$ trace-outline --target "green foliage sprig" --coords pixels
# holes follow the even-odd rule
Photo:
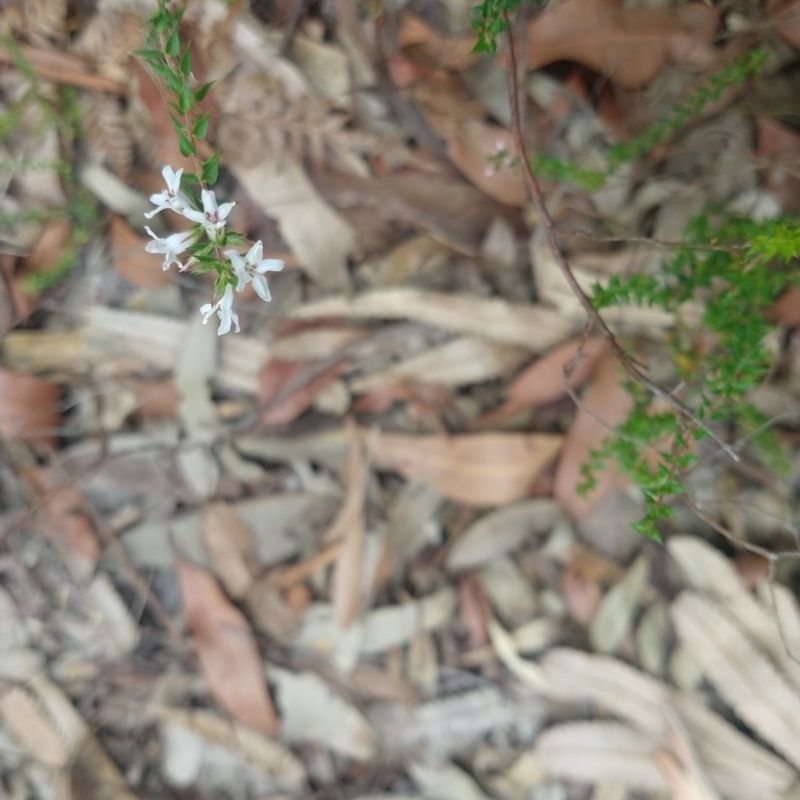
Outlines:
[[[636,274],[612,277],[605,286],[596,285],[591,299],[596,309],[633,304],[655,307],[676,314],[689,301],[703,301],[702,332],[678,329],[671,343],[673,361],[684,393],[698,419],[730,423],[757,448],[774,469],[781,467],[781,454],[764,418],[746,398],[765,379],[773,359],[765,341],[774,326],[767,320],[767,311],[788,286],[800,283],[800,277],[785,268],[800,252],[800,223],[791,219],[756,222],[748,218],[709,212],[694,219],[687,230],[685,245],[678,246],[657,275]],[[690,443],[707,435],[670,411],[657,410],[641,386],[629,386],[635,404],[628,418],[585,465],[580,492],[590,491],[595,482],[594,474],[609,457],[642,489],[647,514],[635,527],[641,532],[657,539],[657,522],[671,515],[670,500],[685,491],[686,473],[695,460]]]
[[[41,170],[56,170],[68,202],[61,208],[33,209],[0,213],[0,224],[12,228],[19,223],[34,222],[43,224],[63,220],[69,226],[69,237],[55,263],[47,269],[26,276],[21,282],[22,288],[30,292],[41,291],[58,284],[75,266],[81,247],[88,241],[97,222],[96,205],[92,196],[81,184],[72,164],[66,159],[59,157],[53,160],[22,159],[14,163],[5,159],[0,160],[0,179],[4,185],[20,169],[30,172]],[[0,48],[7,52],[11,62],[25,80],[26,86],[20,96],[7,103],[0,114],[0,141],[10,139],[33,108],[40,116],[38,124],[26,134],[33,140],[51,130],[56,130],[62,149],[71,150],[83,136],[80,105],[75,90],[69,86],[57,85],[50,91],[44,91],[38,76],[19,46],[11,36],[1,36]]]
[[[215,272],[215,302],[204,304],[200,310],[206,323],[215,313],[220,317],[219,335],[227,333],[233,325],[239,330],[238,316],[233,310],[233,290],[242,291],[248,283],[264,301],[272,299],[263,273],[283,269],[283,261],[262,258],[262,242],[254,243],[245,255],[231,248],[251,244],[244,235],[227,229],[227,217],[235,203],[217,204],[216,196],[210,188],[218,179],[220,154],[216,152],[203,160],[199,156],[199,143],[208,138],[211,116],[211,111],[202,113],[200,106],[214,83],[197,84],[192,73],[191,45],[181,43],[180,25],[185,9],[170,11],[167,0],[159,0],[158,10],[146,22],[146,47],[136,53],[165,85],[173,97],[168,104],[168,112],[176,134],[180,153],[194,163],[194,173],[165,165],[163,174],[168,188],[150,199],[158,207],[144,216],[150,217],[163,210],[171,209],[195,223],[190,231],[162,238],[145,228],[154,240],[147,245],[147,251],[164,254],[164,270],[176,262],[181,270],[189,269],[197,273]],[[185,252],[189,259],[184,264],[177,257]]]

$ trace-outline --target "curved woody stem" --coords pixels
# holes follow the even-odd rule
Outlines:
[[[511,129],[526,185],[545,231],[547,242],[554,258],[569,286],[585,311],[591,324],[598,329],[622,367],[631,377],[695,426],[703,431],[728,455],[735,461],[739,461],[739,457],[733,447],[723,441],[701,420],[674,395],[646,376],[625,352],[610,329],[577,281],[566,258],[558,244],[558,234],[553,220],[546,206],[540,187],[531,167],[521,129],[521,123],[516,51],[509,13],[504,10],[503,17],[507,32],[509,61],[507,69],[511,111]]]

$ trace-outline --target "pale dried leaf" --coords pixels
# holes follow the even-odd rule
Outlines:
[[[488,629],[492,646],[500,660],[509,670],[517,678],[537,691],[548,694],[552,688],[540,665],[528,660],[521,658],[518,654],[514,640],[510,634],[495,620],[491,619],[488,624]]]
[[[661,739],[666,732],[662,709],[668,704],[669,693],[666,685],[613,658],[602,656],[595,656],[576,650],[557,648],[549,652],[542,658],[541,667],[544,676],[552,688],[553,697],[591,702],[599,708],[619,716],[656,739]]]
[[[413,637],[408,647],[406,663],[406,673],[410,682],[429,694],[433,694],[437,688],[438,674],[438,656],[435,642],[431,634],[422,632]]]
[[[543,535],[551,530],[562,517],[557,504],[550,499],[538,498],[515,503],[485,515],[468,527],[449,551],[445,563],[448,569],[455,571],[470,569],[485,563],[498,556],[515,550],[528,540]]]
[[[268,671],[270,680],[275,683],[277,702],[281,712],[282,727],[281,736],[286,742],[294,744],[318,743],[338,754],[357,761],[371,761],[376,753],[375,734],[368,722],[356,708],[331,691],[321,679],[312,673],[296,674],[270,666]]]
[[[659,601],[652,604],[644,614],[636,629],[636,643],[639,662],[645,671],[656,676],[662,676],[665,672],[670,640],[670,628],[666,605]]]
[[[228,594],[235,599],[240,600],[246,595],[254,581],[253,566],[253,547],[249,529],[236,512],[235,508],[225,502],[217,502],[206,506],[203,516],[203,538],[212,560],[216,572]]]
[[[406,767],[409,775],[418,788],[425,800],[487,800],[487,797],[474,780],[466,772],[451,764],[440,766],[431,766],[418,761],[414,761]]]
[[[496,342],[522,347],[534,352],[543,352],[567,338],[574,332],[575,326],[561,315],[543,306],[513,305],[498,299],[485,299],[467,295],[446,294],[406,288],[392,288],[368,292],[351,298],[331,297],[301,306],[292,315],[301,319],[314,319],[326,317],[409,319],[464,334],[477,335]]]
[[[520,568],[510,556],[505,555],[493,559],[479,571],[479,580],[484,592],[492,607],[503,622],[512,627],[518,626],[532,618],[536,612],[536,597],[530,584]]]
[[[357,616],[361,606],[361,590],[364,565],[364,546],[365,528],[364,505],[369,465],[362,436],[355,427],[351,424],[351,440],[347,479],[347,491],[343,505],[325,536],[326,543],[342,540],[343,546],[334,566],[331,582],[331,602],[335,621],[343,628],[348,627]]]
[[[195,711],[150,705],[147,711],[162,723],[177,725],[190,730],[206,741],[226,748],[251,765],[262,771],[284,791],[297,791],[303,788],[305,783],[305,769],[301,761],[284,746],[249,728],[224,719],[206,711]]]
[[[610,722],[576,722],[558,725],[544,731],[537,739],[533,754],[547,774],[556,777],[589,783],[606,782],[622,783],[632,788],[648,791],[663,792],[667,787],[667,783],[653,759],[657,741],[623,724]]]
[[[241,168],[231,164],[232,171],[242,187],[259,207],[269,216],[277,220],[283,238],[297,258],[303,269],[323,288],[342,290],[349,284],[347,265],[348,258],[355,254],[357,244],[354,232],[346,221],[322,199],[301,166],[288,158],[266,161],[257,166]]]
[[[395,470],[408,479],[426,483],[448,498],[470,505],[499,505],[522,499],[527,495],[534,481],[561,448],[562,436],[546,434],[481,434],[446,437],[442,436],[417,437],[398,434],[382,433],[370,442],[371,454],[377,466]]]
[[[374,704],[369,710],[369,717],[379,734],[383,748],[394,757],[402,758],[424,749],[435,761],[465,754],[472,750],[488,735],[508,730],[521,720],[539,722],[545,710],[539,700],[506,694],[494,685],[486,685],[479,688],[454,695],[441,697],[416,705],[393,703]]]
[[[40,706],[29,693],[19,686],[14,686],[0,697],[0,710],[9,729],[31,756],[50,766],[61,768],[66,767],[72,755],[63,738]]]
[[[260,655],[245,618],[225,597],[215,579],[204,570],[179,557],[176,561],[181,597],[186,620],[196,642],[200,664],[212,694],[222,707],[238,721],[268,735],[274,735],[278,727],[278,721],[264,683]]]
[[[353,392],[367,393],[404,380],[412,380],[420,382],[456,387],[482,382],[508,374],[521,364],[527,355],[524,349],[490,342],[474,337],[462,337],[451,341],[404,360],[388,369],[350,382],[350,387]]]
[[[129,655],[140,641],[140,631],[127,606],[112,582],[106,574],[97,574],[87,589],[87,598],[102,620],[98,632],[102,637],[104,650],[108,658],[119,659]]]
[[[740,574],[733,563],[710,544],[696,537],[678,537],[670,538],[667,546],[670,553],[677,563],[689,587],[708,594],[723,604],[727,610],[754,640],[761,645],[764,649],[796,684],[800,687],[800,665],[786,652],[785,631],[779,624],[772,607],[771,598],[767,597],[765,603],[761,603],[745,588]]]
[[[336,327],[331,328],[315,326],[313,330],[304,331],[282,337],[274,342],[270,349],[272,358],[279,361],[293,361],[322,360],[335,356],[347,345],[365,336],[365,332],[357,329]]]
[[[648,574],[648,564],[643,554],[634,563],[620,582],[606,593],[593,618],[589,630],[590,641],[594,650],[603,653],[610,653],[617,649],[631,626],[633,615],[645,590]]]
[[[718,604],[686,591],[673,604],[671,610],[674,624],[682,642],[688,646],[717,691],[745,722],[796,767],[800,766],[800,697],[765,656],[757,650],[729,615]]]

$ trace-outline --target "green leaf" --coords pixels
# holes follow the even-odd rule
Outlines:
[[[184,186],[185,185],[196,184],[199,182],[196,174],[189,172],[183,172],[181,179],[181,185]]]
[[[225,244],[236,246],[240,246],[248,244],[250,240],[242,234],[235,232],[226,232]]]
[[[165,46],[165,51],[167,55],[174,58],[178,56],[180,52],[180,36],[176,27],[169,36]]]
[[[169,16],[165,9],[162,8],[151,17],[149,21],[157,33],[163,33],[166,29],[169,22]]]
[[[188,77],[191,72],[192,64],[191,55],[191,51],[188,45],[180,61],[179,68],[181,73],[184,77]]]
[[[200,139],[205,139],[208,133],[210,116],[212,115],[210,111],[199,118],[195,123],[192,130],[193,136]]]
[[[174,128],[178,135],[185,133],[183,123],[178,119],[170,112],[168,112]]]
[[[191,109],[193,102],[193,95],[185,78],[180,87],[177,104],[179,110],[181,114],[186,114]]]
[[[204,84],[197,89],[194,93],[194,98],[195,102],[200,102],[204,99],[215,82],[212,81]]]
[[[148,49],[142,49],[134,51],[134,55],[149,64],[153,66],[163,63],[164,56],[162,52],[158,50]]]
[[[187,137],[183,131],[178,131],[178,141],[180,153],[184,156],[187,157],[191,156],[195,154],[195,148],[191,140]]]
[[[170,91],[177,95],[181,91],[181,81],[178,75],[170,71],[166,79],[167,85]]]
[[[216,181],[218,177],[219,163],[220,153],[217,153],[202,164],[202,181],[209,185],[213,185]]]

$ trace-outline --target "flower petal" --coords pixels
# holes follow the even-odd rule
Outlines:
[[[271,301],[271,294],[266,280],[262,275],[257,273],[252,278],[252,284],[254,289],[260,298],[266,302]]]

